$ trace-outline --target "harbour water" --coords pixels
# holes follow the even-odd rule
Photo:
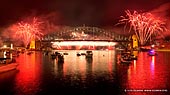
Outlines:
[[[26,53],[20,54],[21,55],[15,59],[19,63],[18,70],[15,70],[0,74],[0,95],[69,95],[114,95],[168,95],[170,90],[170,65],[169,61],[170,57],[170,52],[158,52],[158,55],[154,56],[148,56],[146,52],[139,52],[138,56],[138,60],[134,61],[130,64],[121,64],[118,59],[119,52],[114,50],[93,50],[93,59],[87,59],[84,55],[76,56],[77,52],[81,53],[85,53],[85,50],[63,50],[59,53],[68,53],[68,55],[64,55],[64,63],[58,63],[56,59],[51,59],[50,54],[46,55],[40,51],[34,51],[32,54],[28,55]]]

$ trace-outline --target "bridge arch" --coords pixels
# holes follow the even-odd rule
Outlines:
[[[109,30],[96,27],[82,26],[78,27],[64,27],[58,31],[54,32],[51,33],[44,36],[42,40],[50,41],[51,40],[106,40],[121,41],[127,41],[131,40],[129,38],[129,36],[126,36],[115,33],[113,30]]]

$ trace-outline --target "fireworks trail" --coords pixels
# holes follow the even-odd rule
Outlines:
[[[144,13],[139,13],[136,11],[135,10],[132,14],[128,9],[127,11],[125,11],[128,18],[127,18],[123,16],[122,17],[122,18],[118,24],[125,24],[125,29],[127,26],[129,22],[130,26],[129,32],[132,30],[130,29],[134,29],[136,35],[138,39],[140,44],[143,45],[145,45],[149,39],[153,39],[151,38],[154,34],[156,36],[160,35],[158,36],[164,36],[161,34],[167,30],[165,26],[165,21],[164,23],[163,19],[157,17],[148,12]]]
[[[43,35],[44,34],[40,32],[42,32],[42,28],[41,28],[43,23],[42,21],[38,21],[38,20],[39,19],[34,17],[31,21],[27,22],[22,21],[14,25],[13,24],[13,29],[11,30],[15,31],[15,38],[18,39],[22,39],[22,42],[23,40],[25,46],[27,46],[30,42],[32,40],[36,39],[40,39]]]

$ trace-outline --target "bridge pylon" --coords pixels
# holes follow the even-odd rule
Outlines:
[[[35,39],[32,39],[30,43],[30,45],[29,49],[34,50],[35,50]]]
[[[133,35],[132,38],[133,42],[132,40],[132,45],[133,49],[137,49],[138,47],[138,40],[136,35]]]

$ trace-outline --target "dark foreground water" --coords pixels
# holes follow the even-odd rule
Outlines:
[[[64,56],[64,60],[65,60],[63,64],[55,62],[57,60],[52,60],[50,54],[49,56],[45,55],[41,52],[37,51],[30,55],[22,54],[17,58],[17,62],[19,63],[18,70],[14,70],[9,72],[3,73],[0,74],[0,95],[168,95],[170,90],[170,52],[159,52],[157,56],[152,57],[148,56],[146,52],[140,52],[139,55],[138,60],[129,65],[119,63],[117,57],[119,56],[117,52],[113,50],[114,51],[93,51],[93,60],[88,60],[83,56],[76,56],[76,52],[86,52],[84,51],[59,51],[62,53],[66,52],[69,54]]]

